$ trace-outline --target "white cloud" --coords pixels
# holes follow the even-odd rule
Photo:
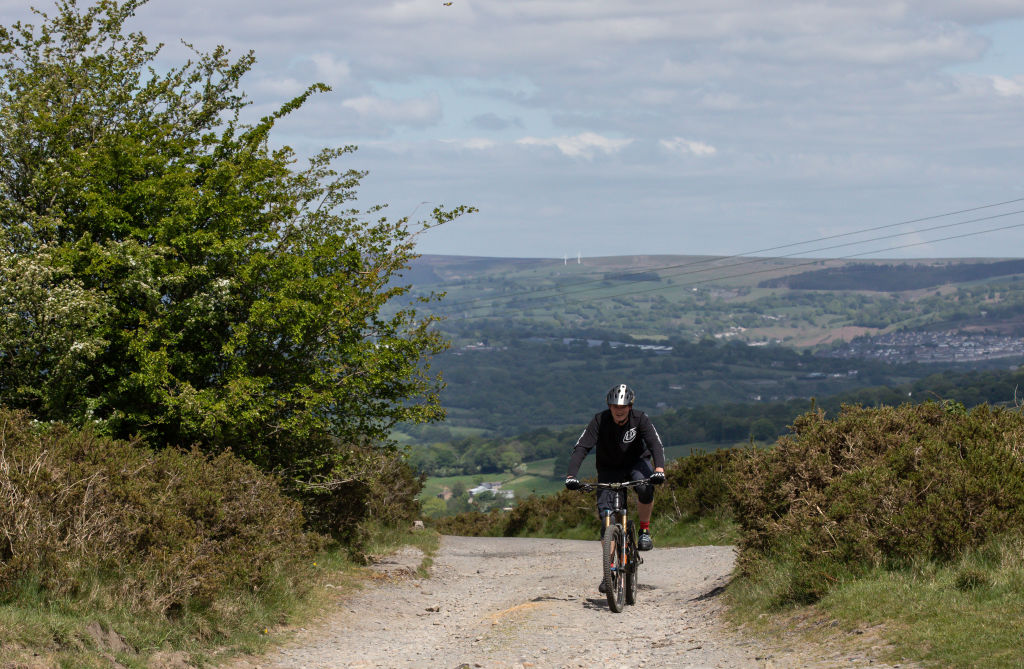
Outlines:
[[[911,13],[929,16],[948,21],[956,21],[971,24],[983,24],[1002,19],[1020,17],[1021,13],[1021,5],[1020,0],[974,0],[967,2],[960,0],[910,0],[909,5],[904,8]]]
[[[993,87],[997,94],[1005,97],[1024,96],[1024,77],[1008,78],[1000,76],[992,76],[991,79]]]
[[[662,147],[672,152],[677,153],[692,155],[699,157],[707,157],[715,155],[717,151],[716,147],[703,142],[690,140],[680,137],[674,137],[669,139],[662,139],[658,142]]]
[[[849,66],[878,65],[894,67],[911,67],[923,62],[951,63],[974,60],[980,57],[987,47],[986,40],[962,27],[942,25],[925,29],[896,25],[892,26],[868,26],[841,31],[833,30],[818,32],[767,33],[759,31],[739,34],[720,43],[723,52],[748,60],[754,58],[767,62],[781,62],[795,64],[800,70],[809,72],[824,71],[826,63],[845,64]]]
[[[344,100],[340,105],[354,111],[368,120],[392,124],[419,127],[435,125],[442,116],[440,99],[438,95],[432,94],[426,97],[401,100],[396,100],[372,96],[363,96]]]
[[[741,98],[737,95],[730,93],[707,93],[702,96],[700,102],[703,107],[707,109],[720,110],[736,110],[740,108],[742,104]]]
[[[688,61],[681,61],[670,57],[664,59],[657,67],[652,69],[649,74],[652,79],[679,84],[687,84],[696,85],[711,80],[720,80],[737,76],[737,67],[727,63],[720,59],[709,61],[704,59]]]
[[[444,143],[460,148],[472,150],[486,150],[494,148],[498,145],[496,141],[485,138],[469,138],[467,139],[448,139],[440,140]]]
[[[644,88],[637,91],[633,94],[633,100],[636,104],[644,106],[657,106],[670,104],[678,99],[678,91],[667,88]]]
[[[318,53],[309,58],[314,63],[318,77],[322,81],[333,86],[338,84],[348,79],[351,74],[351,69],[348,63],[344,61],[338,60],[330,53]]]
[[[485,204],[494,235],[477,235],[475,253],[537,254],[519,233],[522,220],[561,206],[577,215],[544,215],[536,222],[540,239],[557,233],[575,239],[577,219],[600,231],[634,212],[617,209],[617,201],[628,202],[651,227],[663,222],[661,233],[637,238],[672,245],[688,221],[721,220],[695,250],[721,253],[749,233],[767,236],[754,245],[771,246],[775,236],[819,220],[860,227],[1001,200],[1020,193],[1019,164],[1024,146],[1019,130],[1024,74],[1019,44],[1024,43],[1024,0],[781,0],[632,0],[452,0],[374,0],[363,2],[320,0],[180,0],[143,3],[129,27],[167,44],[159,63],[169,67],[187,56],[179,37],[206,51],[223,42],[237,57],[253,49],[258,61],[242,85],[254,102],[246,113],[259,118],[319,80],[332,85],[335,92],[319,95],[279,124],[288,143],[299,148],[359,143],[355,164],[382,178],[378,201],[441,199]],[[26,0],[0,0],[0,25],[28,16]],[[453,233],[448,246],[437,245],[432,252],[464,252],[467,236]],[[748,229],[751,210],[769,224]],[[579,161],[568,170],[563,155]]]
[[[630,139],[617,139],[606,137],[590,132],[585,132],[577,135],[545,138],[525,137],[516,141],[519,145],[534,146],[555,147],[565,155],[571,157],[592,158],[597,151],[606,154],[613,154],[618,152],[634,141]]]
[[[307,89],[311,82],[301,81],[293,77],[261,77],[257,82],[255,88],[250,92],[254,95],[262,96],[267,95],[276,100],[280,100],[289,99],[299,95]]]

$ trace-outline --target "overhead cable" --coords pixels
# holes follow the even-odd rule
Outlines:
[[[734,259],[760,255],[765,253],[858,235],[973,212],[1019,202],[1024,202],[1024,197],[933,215],[816,238],[804,241],[794,242],[731,255],[708,258],[676,264],[646,267],[620,273],[620,277],[625,278],[673,269],[687,268],[714,263],[720,263]],[[550,298],[576,293],[568,289],[573,289],[604,282],[604,279],[589,279],[563,286],[537,291],[515,293],[491,297],[479,297],[459,302],[449,303],[445,306],[451,309],[457,309],[481,302],[492,303],[497,300],[511,300],[527,295],[532,298],[541,299],[546,297],[544,293],[551,293]],[[787,257],[839,247],[837,246],[800,252],[778,257]],[[908,234],[951,226],[939,226],[932,228],[924,228],[904,234]],[[989,219],[984,217],[955,224],[960,225]],[[886,237],[866,239],[857,243],[865,243]]]
[[[707,283],[739,278],[772,272],[777,272],[779,268],[767,268],[740,273],[715,276],[686,283],[655,287],[644,290],[634,290],[608,295],[601,295],[602,299],[612,299],[620,297],[641,295],[675,289],[695,287]],[[896,245],[874,250],[855,253],[829,259],[836,260],[844,260],[908,248],[997,232],[1024,227],[1024,223],[1015,224],[906,244]],[[943,225],[896,235],[889,235],[862,241],[856,244],[861,244],[921,232],[952,227],[954,225]],[[448,316],[452,320],[473,320],[499,317],[494,314],[479,314],[481,315]],[[1007,216],[1024,212],[1018,211],[961,222],[963,224]],[[810,261],[789,266],[789,269],[815,265],[819,263],[820,259]],[[590,291],[581,291],[562,295],[554,295],[547,299],[558,297],[572,297]],[[717,269],[729,269],[751,264],[749,261]],[[591,298],[567,299],[568,304],[584,302]],[[763,262],[772,258],[754,259],[752,262]],[[851,245],[843,244],[835,247]]]

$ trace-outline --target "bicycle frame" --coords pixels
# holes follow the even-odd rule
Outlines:
[[[626,491],[630,488],[637,487],[650,483],[650,478],[623,482],[601,483],[582,483],[579,489],[586,492],[605,489],[616,491],[614,508],[603,513],[603,522],[605,527],[609,526],[611,515],[615,516],[617,522],[625,528],[627,523],[628,504],[626,498]]]
[[[613,508],[602,512],[603,530],[602,544],[609,543],[609,537],[621,537],[614,545],[614,554],[611,564],[603,565],[607,588],[607,596],[610,608],[614,612],[622,612],[623,598],[626,604],[635,604],[637,588],[638,568],[643,561],[638,554],[635,529],[629,521],[627,491],[630,487],[637,487],[649,483],[649,478],[634,481],[605,483],[583,483],[579,489],[584,491],[605,490],[615,491]],[[609,534],[610,527],[616,527],[615,531]]]

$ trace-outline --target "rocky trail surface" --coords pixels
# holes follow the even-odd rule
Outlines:
[[[413,576],[420,557],[416,550],[393,556],[377,567],[388,576],[354,594],[312,628],[300,631],[288,644],[261,657],[240,659],[231,664],[232,669],[297,669],[339,667],[491,668],[566,667],[818,667],[885,666],[841,639],[815,645],[777,640],[770,643],[735,632],[722,623],[719,595],[732,570],[735,554],[731,547],[661,548],[644,554],[637,604],[615,615],[597,589],[600,571],[599,542],[542,539],[445,537],[427,580]]]

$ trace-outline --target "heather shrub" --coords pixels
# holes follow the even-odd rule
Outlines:
[[[677,459],[666,464],[666,482],[657,493],[656,512],[675,522],[719,514],[728,516],[730,509],[730,499],[729,476],[734,458],[740,451],[736,449],[721,449],[708,453],[699,450],[686,457]]]
[[[504,536],[508,521],[508,512],[504,512],[499,509],[493,509],[486,513],[471,511],[433,519],[428,521],[431,527],[443,534],[463,536]]]
[[[487,513],[469,512],[435,520],[432,525],[440,532],[468,536],[558,536],[579,527],[583,536],[597,535],[598,520],[594,495],[568,491],[562,491],[552,496],[530,497],[521,501],[509,512],[494,510]],[[697,452],[688,457],[666,463],[666,482],[656,490],[655,513],[666,518],[669,523],[682,522],[714,514],[728,514],[730,463],[737,452],[731,448],[708,453]],[[635,494],[629,493],[630,508],[635,511]]]
[[[49,598],[91,599],[103,607],[170,614],[214,606],[225,593],[248,592],[258,597],[273,585],[301,589],[303,574],[321,540],[306,531],[299,503],[282,495],[275,480],[228,452],[215,456],[169,449],[153,451],[138,444],[110,440],[86,430],[76,432],[59,425],[38,425],[25,413],[0,410],[0,599],[14,598],[25,583],[32,583]]]
[[[773,449],[747,451],[737,457],[731,482],[735,515],[743,530],[740,565],[746,573],[764,572],[763,560],[772,561],[774,572],[787,574],[777,587],[776,603],[816,601],[838,581],[877,566],[896,566],[923,560],[947,561],[1000,536],[1024,528],[1024,417],[1020,412],[982,405],[968,411],[959,403],[933,403],[873,408],[844,406],[837,418],[830,420],[819,410],[801,415]]]
[[[329,535],[355,556],[359,556],[371,525],[402,526],[410,524],[420,513],[419,495],[422,489],[424,477],[415,472],[396,448],[369,444],[350,444],[344,447],[335,444],[333,457],[325,459],[315,476],[309,481],[284,480],[286,493],[300,501],[309,527],[317,532]]]
[[[553,496],[528,498],[509,511],[503,532],[503,536],[519,536],[556,535],[563,529],[584,526],[594,528],[595,533],[598,526],[598,518],[593,494],[564,490]]]
[[[442,533],[466,536],[558,536],[567,529],[589,524],[596,532],[597,518],[593,495],[561,490],[558,494],[542,497],[532,496],[522,500],[510,511],[492,510],[486,513],[470,511],[432,521],[432,526]]]

